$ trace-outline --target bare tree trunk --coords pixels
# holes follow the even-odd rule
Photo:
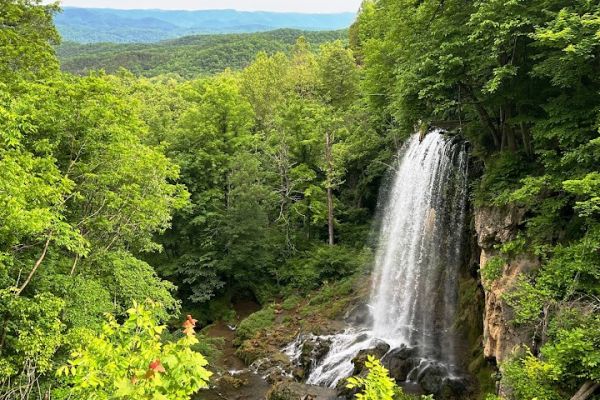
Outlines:
[[[52,234],[51,236],[50,234],[48,238],[46,241],[42,252],[40,256],[34,265],[33,269],[32,269],[27,278],[21,287],[17,290],[16,295],[18,297],[27,286],[31,280],[33,276],[43,261],[46,255],[51,239]]]
[[[333,195],[332,187],[333,185],[333,171],[332,148],[332,143],[330,131],[326,131],[326,150],[327,172],[327,192],[328,214],[328,232],[329,240],[328,242],[330,246],[334,246],[334,218]]]
[[[75,258],[74,259],[70,273],[70,276],[73,276],[75,272],[79,259],[79,254],[76,254]]]
[[[585,400],[590,396],[600,387],[600,383],[591,381],[587,381],[589,382],[584,383],[574,396],[570,399],[573,400]]]

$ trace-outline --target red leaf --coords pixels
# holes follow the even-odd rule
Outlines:
[[[149,363],[149,370],[151,370],[157,373],[162,373],[166,372],[164,368],[159,359],[157,359]]]

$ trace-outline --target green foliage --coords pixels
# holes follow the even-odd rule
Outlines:
[[[481,269],[480,272],[483,281],[487,288],[495,281],[501,277],[504,270],[506,263],[506,261],[503,257],[497,256],[489,259]]]
[[[10,0],[1,0],[0,5],[0,24],[3,28],[0,32],[0,82],[11,83],[15,74],[23,74],[29,77],[42,77],[57,70],[58,64],[51,46],[59,43],[59,36],[53,24],[52,17],[59,10],[56,4],[45,5],[41,0],[25,0],[17,2]]]
[[[485,173],[480,182],[475,194],[475,199],[478,204],[493,204],[499,206],[505,205],[508,201],[507,197],[511,195],[518,187],[523,174],[527,172],[531,167],[525,154],[509,152],[501,152],[486,160],[486,164]],[[524,199],[518,199],[523,201]]]
[[[362,393],[356,394],[356,399],[361,400],[393,400],[396,387],[394,380],[389,377],[389,373],[374,356],[369,356],[364,366],[369,369],[369,373],[365,378],[355,377],[348,378],[347,382],[347,387],[351,389],[358,388],[363,389]]]
[[[345,32],[303,32],[287,30],[249,35],[197,36],[151,45],[63,45],[63,69],[88,74],[85,78],[60,73],[51,46],[58,38],[50,20],[55,8],[33,0],[0,2],[0,109],[0,352],[1,396],[9,383],[25,388],[33,375],[47,393],[68,341],[86,343],[67,370],[72,388],[80,398],[97,389],[99,398],[152,396],[157,391],[168,398],[177,379],[183,385],[178,395],[185,399],[208,379],[187,338],[165,344],[157,337],[156,317],[165,320],[180,311],[175,294],[208,310],[205,320],[227,315],[228,293],[245,293],[265,304],[281,293],[317,292],[302,307],[305,315],[336,316],[358,293],[353,274],[369,263],[369,252],[363,249],[382,178],[399,146],[415,126],[448,125],[467,138],[485,168],[474,197],[479,206],[520,207],[525,219],[513,241],[498,244],[499,254],[480,271],[486,284],[498,278],[505,263],[523,254],[540,259],[540,268],[520,277],[504,297],[515,311],[514,323],[539,328],[540,354],[527,354],[501,367],[515,398],[553,398],[569,396],[584,382],[599,379],[597,299],[600,289],[600,141],[599,4],[587,0],[485,1],[384,0],[365,2],[351,33],[349,49],[342,40]],[[386,372],[371,359],[372,377],[353,382],[365,386],[364,398],[394,398]],[[277,316],[271,306],[241,322],[237,337],[241,342],[273,326]],[[103,327],[100,316],[108,311],[121,318],[130,303],[149,298],[160,304],[151,312],[136,310],[122,326],[112,321]],[[116,76],[87,72],[102,65],[111,73],[125,66]],[[196,364],[175,363],[179,351]],[[296,308],[298,299],[285,301],[284,309]],[[129,345],[143,336],[142,345],[131,352]],[[332,227],[334,245],[325,245]]]
[[[423,395],[419,397],[408,395],[404,393],[401,387],[397,386],[395,381],[389,376],[389,372],[386,368],[382,366],[380,361],[373,356],[368,356],[364,366],[370,370],[366,377],[352,377],[348,378],[346,387],[350,389],[362,389],[362,392],[356,394],[355,398],[359,400],[409,400],[419,398],[423,400],[434,400],[432,395]]]
[[[56,6],[45,6],[37,1],[3,1],[0,5],[0,54],[0,227],[0,397],[16,392],[30,393],[35,385],[41,396],[51,396],[50,389],[61,385],[54,377],[54,368],[64,359],[66,347],[83,327],[97,333],[101,330],[102,315],[108,312],[122,314],[132,300],[142,301],[149,298],[162,303],[156,312],[164,319],[178,311],[179,303],[171,296],[175,286],[159,279],[152,267],[140,259],[142,253],[161,250],[154,237],[169,227],[172,213],[187,204],[187,190],[176,182],[180,170],[164,153],[164,148],[147,140],[150,127],[142,119],[157,113],[142,112],[143,106],[130,91],[127,80],[100,74],[79,79],[59,73],[51,45],[58,40],[51,19]]]
[[[532,399],[537,398],[541,400],[552,400],[564,398],[551,386],[559,377],[559,371],[552,365],[541,361],[530,353],[528,353],[521,358],[505,363],[501,369],[505,380],[511,390],[511,397],[515,399]]]
[[[273,325],[276,316],[273,307],[267,307],[252,314],[243,320],[236,329],[236,343],[240,344],[243,340],[251,339],[258,331],[266,329]]]
[[[583,313],[579,310],[572,309],[568,311],[562,311],[553,321],[553,326],[549,333],[552,339],[541,348],[540,356],[536,357],[529,352],[501,365],[501,369],[505,380],[511,390],[510,397],[515,399],[534,398],[548,400],[565,398],[564,391],[565,387],[569,392],[577,391],[580,381],[597,381],[600,372],[599,367],[600,334],[598,317],[589,311]]]
[[[120,326],[112,316],[103,326],[101,335],[97,336],[91,332],[84,338],[81,346],[74,351],[68,363],[57,370],[58,376],[64,376],[70,387],[69,397],[108,399],[187,399],[200,389],[208,387],[208,381],[212,373],[205,369],[207,362],[203,356],[190,348],[198,342],[193,330],[195,323],[189,316],[184,326],[185,335],[176,341],[165,343],[161,342],[161,335],[166,327],[157,323],[157,317],[151,303],[148,308],[134,303],[134,307],[128,310],[128,319]]]
[[[122,314],[128,309],[127,305],[136,302],[140,303],[149,299],[160,305],[158,315],[161,320],[166,320],[169,315],[177,315],[180,303],[173,298],[175,287],[172,283],[159,279],[155,271],[149,264],[134,257],[126,251],[104,254],[94,262],[95,268],[87,272],[86,276],[96,278],[109,293],[113,303],[115,313]]]
[[[456,127],[473,145],[475,155],[483,161],[484,171],[475,193],[477,205],[521,208],[525,219],[516,240],[498,245],[502,258],[513,259],[522,254],[540,259],[540,268],[518,278],[517,285],[503,296],[515,310],[515,323],[539,328],[558,322],[563,314],[576,313],[584,314],[595,307],[600,285],[598,186],[600,101],[597,94],[600,89],[598,63],[600,7],[597,2],[556,0],[522,1],[409,1],[381,0],[375,3],[366,2],[353,29],[352,45],[364,64],[364,91],[370,94],[367,104],[389,123],[388,131],[426,124]],[[587,366],[571,364],[569,368],[572,378],[567,381],[555,380],[546,369],[548,361],[552,368],[562,363],[544,359],[548,356],[543,350],[539,358],[529,356],[508,366],[517,398],[546,398],[567,397],[586,381]],[[580,319],[559,336],[542,333],[543,349],[550,349],[568,336],[574,347],[587,347],[576,340],[583,323]],[[491,260],[481,271],[484,281],[490,282],[499,275],[502,262]],[[591,359],[596,359],[598,351],[593,345],[587,348]]]
[[[251,292],[261,303],[269,302],[282,288],[310,290],[329,280],[349,275],[365,263],[367,257],[353,246],[362,247],[372,209],[360,205],[363,198],[373,194],[370,187],[385,168],[378,167],[365,172],[369,159],[383,143],[377,140],[364,139],[363,129],[368,129],[361,115],[346,112],[359,98],[358,74],[351,52],[339,42],[324,46],[320,54],[313,54],[305,37],[300,37],[289,56],[280,53],[270,56],[262,52],[257,55],[255,61],[240,73],[229,72],[181,84],[179,90],[171,94],[177,102],[184,101],[178,122],[172,125],[175,134],[168,138],[167,153],[180,165],[182,181],[191,193],[191,206],[178,213],[172,228],[162,241],[167,253],[156,258],[163,274],[176,280],[186,297],[196,303],[206,302],[232,288]],[[328,217],[327,188],[332,188],[335,217],[334,224],[339,226],[339,246],[329,248],[320,244],[327,236]],[[325,148],[325,132],[329,132],[332,142],[331,157],[328,163]],[[345,100],[331,97],[343,88]],[[360,229],[353,229],[357,220],[361,222]],[[328,74],[327,69],[336,69],[336,74]],[[350,184],[344,183],[351,175]]]
[[[61,299],[49,293],[41,293],[31,298],[15,296],[15,291],[4,289],[0,291],[0,312],[3,317],[2,338],[2,357],[0,361],[0,388],[9,383],[11,378],[17,381],[26,379],[26,375],[32,372],[45,373],[51,370],[54,366],[54,354],[63,343],[63,327],[60,317],[65,305]]]
[[[282,304],[282,308],[287,311],[293,310],[295,308],[299,305],[302,300],[302,296],[295,294],[293,294],[285,299]]]
[[[368,264],[369,260],[369,255],[368,251],[363,251],[340,245],[336,246],[321,245],[297,256],[296,258],[290,260],[280,278],[291,286],[304,292],[317,288],[324,282],[331,281],[336,281],[349,276],[360,270]]]
[[[323,87],[324,94],[327,100],[335,106],[342,107],[351,105],[355,99],[358,93],[359,74],[355,66],[355,61],[352,51],[344,46],[342,42],[338,40],[321,46],[321,52],[319,70]]]

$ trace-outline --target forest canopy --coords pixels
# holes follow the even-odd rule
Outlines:
[[[498,365],[503,398],[551,400],[572,397],[584,400],[600,386],[600,132],[600,4],[587,0],[392,0],[364,1],[359,16],[348,32],[301,33],[287,30],[263,34],[191,37],[157,44],[120,46],[107,44],[83,48],[69,43],[62,45],[63,69],[85,75],[63,72],[55,51],[60,39],[52,20],[58,8],[38,0],[0,0],[0,397],[17,398],[15,393],[44,393],[58,399],[90,395],[90,385],[105,398],[186,398],[207,385],[210,375],[194,329],[225,317],[233,299],[244,297],[264,304],[308,293],[362,271],[371,262],[369,240],[380,188],[399,148],[410,134],[440,126],[470,142],[476,178],[472,185],[473,208],[519,209],[524,217],[514,240],[497,247],[500,267],[524,255],[536,260],[538,267],[519,276],[518,285],[504,298],[514,311],[513,325],[528,328],[532,339],[509,360]],[[370,360],[374,369],[391,394],[390,380],[377,362]],[[499,272],[474,269],[473,276],[494,281]],[[180,397],[168,397],[181,381]],[[355,386],[372,385],[369,380],[355,380]],[[255,332],[248,322],[246,334]],[[183,318],[182,310],[195,312]]]

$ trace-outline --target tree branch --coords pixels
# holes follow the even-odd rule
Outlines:
[[[27,278],[23,284],[18,290],[16,293],[16,296],[19,296],[27,286],[31,280],[33,276],[43,261],[46,255],[52,236],[53,235],[49,235],[48,239],[46,241],[42,252],[40,256],[36,262],[33,268],[30,272]]]
[[[571,399],[572,400],[585,400],[590,396],[600,387],[600,383],[591,381],[586,381]]]

